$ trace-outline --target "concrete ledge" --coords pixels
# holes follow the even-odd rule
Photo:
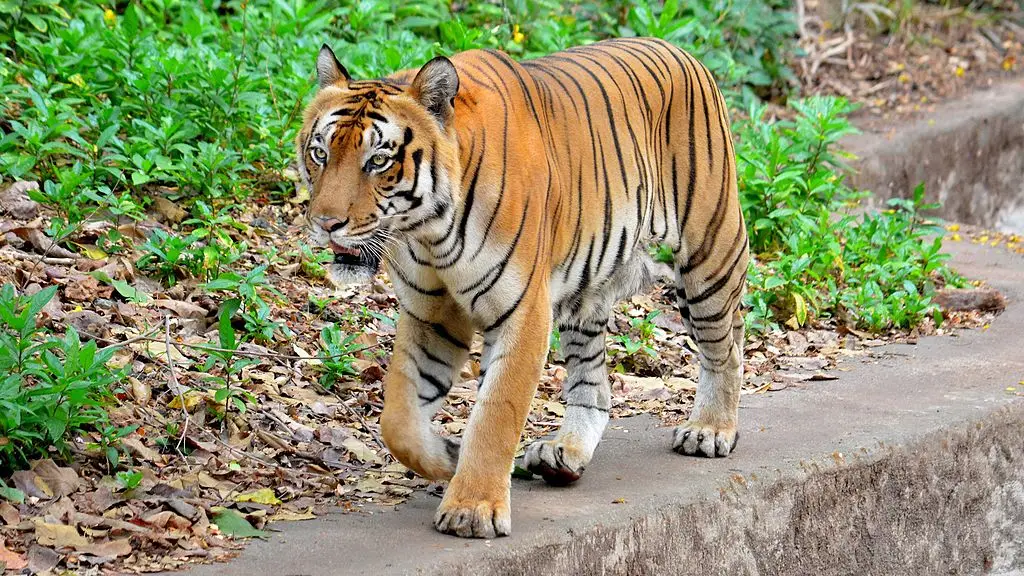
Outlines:
[[[1024,231],[1024,78],[977,92],[963,99],[941,104],[914,123],[872,130],[844,140],[849,149],[862,159],[853,165],[858,172],[851,180],[855,186],[875,192],[873,208],[891,197],[909,197],[919,182],[924,182],[928,199],[944,203],[939,216],[950,220],[1011,231]]]
[[[583,479],[571,488],[549,488],[541,482],[513,481],[513,536],[492,541],[467,541],[435,533],[430,524],[438,498],[421,495],[396,509],[342,514],[287,526],[268,542],[255,542],[233,563],[194,568],[195,575],[486,574],[967,574],[1003,573],[1024,567],[1024,399],[1006,391],[1024,376],[1024,259],[1006,251],[962,243],[954,260],[967,275],[986,278],[1011,299],[1011,307],[986,330],[966,331],[955,337],[923,338],[919,344],[884,347],[887,356],[867,362],[855,360],[836,382],[810,382],[772,394],[744,396],[741,409],[742,442],[732,457],[712,460],[682,457],[669,451],[670,431],[646,417],[614,421]]]

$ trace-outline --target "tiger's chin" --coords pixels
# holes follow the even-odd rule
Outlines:
[[[369,284],[380,269],[380,260],[377,255],[364,249],[336,251],[334,261],[327,267],[328,279],[338,288],[355,285]]]

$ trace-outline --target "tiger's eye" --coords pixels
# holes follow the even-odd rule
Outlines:
[[[381,154],[374,154],[370,159],[371,165],[377,168],[384,166],[389,160],[388,156]]]
[[[311,154],[313,158],[318,164],[322,164],[326,161],[327,155],[326,151],[324,149],[317,147],[311,149]]]

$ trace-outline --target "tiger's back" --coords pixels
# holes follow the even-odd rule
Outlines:
[[[724,102],[708,70],[682,50],[658,40],[618,38],[519,63],[496,51],[471,51],[452,57],[463,84],[456,105],[456,124],[459,135],[463,189],[466,193],[465,227],[454,229],[438,251],[441,268],[456,268],[464,276],[467,265],[485,254],[483,274],[489,273],[495,251],[484,251],[484,239],[513,248],[509,257],[520,256],[532,266],[548,268],[556,320],[566,321],[634,292],[647,274],[646,249],[653,242],[668,244],[688,269],[701,268],[706,276],[719,277],[744,267],[746,236],[737,196],[734,154]],[[468,309],[481,308],[482,292],[471,292]],[[710,266],[714,254],[733,256],[724,266]]]

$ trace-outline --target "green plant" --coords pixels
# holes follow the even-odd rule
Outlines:
[[[111,389],[123,376],[121,371],[109,369],[106,364],[114,354],[114,347],[98,348],[95,341],[82,342],[76,330],[70,326],[61,338],[37,327],[37,315],[56,293],[56,287],[47,288],[30,297],[17,295],[12,284],[6,284],[0,291],[0,375],[0,452],[0,474],[25,466],[31,459],[51,456],[51,448],[60,456],[66,456],[68,438],[86,429],[102,429],[108,419],[103,407],[111,398]]]
[[[218,364],[224,375],[209,375],[205,377],[206,381],[218,386],[214,393],[214,401],[223,404],[223,411],[214,415],[222,420],[226,418],[233,405],[239,413],[245,414],[247,401],[256,401],[250,392],[233,385],[233,381],[238,380],[243,369],[258,362],[252,358],[236,358],[236,352],[240,342],[232,325],[232,317],[242,303],[239,299],[231,299],[223,304],[218,314],[219,349],[209,351],[210,356],[203,368],[208,374]]]
[[[143,477],[142,472],[126,470],[126,471],[118,471],[115,477],[118,484],[124,491],[130,491],[138,487]]]
[[[764,106],[753,106],[748,119],[740,123],[738,158],[741,202],[747,222],[751,248],[758,261],[750,267],[747,324],[752,331],[775,330],[782,321],[796,329],[818,318],[830,317],[872,331],[911,327],[930,317],[941,322],[941,315],[930,299],[937,283],[957,285],[963,281],[944,263],[948,257],[941,252],[941,229],[925,223],[921,212],[937,207],[924,202],[924,188],[919,187],[911,199],[889,201],[892,209],[876,215],[854,216],[846,211],[865,196],[846,186],[843,176],[845,154],[835,148],[840,138],[853,130],[846,117],[852,108],[843,98],[812,98],[790,103],[796,113],[794,120],[766,122]]]
[[[95,443],[87,443],[87,448],[99,450],[104,454],[109,471],[114,470],[119,467],[121,460],[121,439],[132,433],[138,429],[139,425],[131,425],[122,427],[104,424],[96,429],[99,435],[99,441]]]
[[[308,277],[316,279],[322,279],[326,277],[327,273],[325,266],[333,261],[334,257],[330,250],[322,249],[315,251],[304,242],[300,244],[300,265],[304,274]]]
[[[136,260],[136,265],[141,271],[154,274],[169,286],[173,286],[179,279],[197,275],[203,270],[203,247],[199,244],[202,234],[195,233],[182,237],[157,228],[151,234],[143,245],[139,247],[142,256]]]
[[[231,303],[232,315],[236,310],[244,324],[246,337],[262,343],[269,343],[280,333],[287,337],[292,333],[283,323],[273,318],[271,309],[261,296],[260,291],[269,292],[283,299],[284,297],[277,289],[270,285],[266,277],[267,264],[256,267],[243,275],[235,272],[227,272],[204,285],[206,290],[226,292],[234,296],[225,302],[225,306]]]
[[[361,348],[355,341],[359,334],[346,335],[337,325],[331,324],[323,328],[320,333],[320,337],[323,348],[319,355],[324,371],[320,379],[320,384],[326,388],[330,388],[347,377],[360,374],[354,363],[356,359],[355,355]]]

